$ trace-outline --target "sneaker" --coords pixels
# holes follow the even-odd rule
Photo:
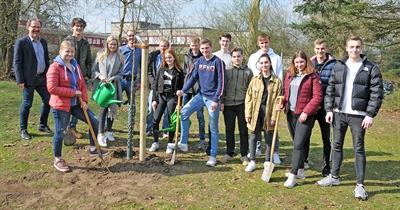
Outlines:
[[[340,185],[340,181],[339,178],[333,178],[333,177],[330,173],[329,175],[322,179],[323,180],[317,181],[317,183],[318,185],[326,187],[327,186],[336,186]]]
[[[106,138],[110,141],[115,141],[114,134],[113,132],[108,132],[107,130],[106,134]]]
[[[326,177],[327,176],[330,174],[330,169],[329,165],[325,165],[322,171],[322,176]]]
[[[214,167],[216,165],[217,161],[215,157],[210,157],[210,158],[206,163],[207,166]]]
[[[153,142],[149,150],[151,152],[155,152],[159,147],[159,143],[157,142]]]
[[[304,162],[304,169],[309,169],[309,164],[306,162]]]
[[[99,155],[96,147],[93,151],[90,149],[89,150],[89,156],[94,157],[94,156],[98,156]],[[102,156],[105,156],[109,154],[109,151],[107,150],[102,150],[101,148],[100,152],[101,151]]]
[[[250,161],[248,157],[246,156],[244,156],[239,159],[242,161],[242,165],[247,166],[248,165]]]
[[[258,148],[256,148],[256,151],[255,155],[257,156],[261,156],[261,150]]]
[[[227,154],[225,154],[220,160],[221,163],[226,163],[230,160],[231,160],[235,159]]]
[[[255,170],[256,166],[256,165],[255,161],[250,161],[245,169],[246,172],[251,172]]]
[[[38,131],[43,132],[50,134],[54,134],[52,130],[50,129],[48,125],[44,125],[46,126],[40,126],[38,127]]]
[[[163,138],[168,138],[169,136],[168,132],[164,132],[163,134]]]
[[[63,159],[59,159],[55,158],[54,161],[54,167],[58,170],[62,172],[68,172],[69,170],[69,168],[65,161]]]
[[[198,147],[197,148],[202,150],[205,149],[205,141],[204,140],[200,140],[198,144]]]
[[[30,140],[31,138],[31,137],[27,131],[27,129],[23,129],[20,131],[20,135],[22,139],[26,140]]]
[[[107,147],[106,137],[104,135],[98,134],[97,139],[98,142],[101,147]]]
[[[83,138],[82,134],[78,133],[80,132],[76,129],[76,127],[70,129],[72,130],[74,134],[76,139],[82,139]]]
[[[274,152],[274,158],[273,156],[274,159],[273,160],[274,164],[281,164],[281,162],[278,152]]]
[[[301,171],[298,170],[297,173],[296,178],[303,179],[307,178],[306,177],[306,171],[301,172]],[[290,177],[291,173],[287,172],[289,173],[285,173],[286,178],[287,177]]]
[[[146,136],[152,136],[153,134],[153,132],[151,131],[146,131]]]
[[[178,148],[182,151],[187,152],[188,150],[188,144],[183,144],[179,142],[178,144]],[[176,149],[175,147],[175,143],[170,143],[168,144],[172,149]]]
[[[173,151],[172,147],[171,147],[168,145],[172,143],[168,143],[166,151],[167,154],[172,154],[173,152]],[[173,142],[172,144],[174,144]]]
[[[294,174],[290,174],[288,178],[284,184],[284,187],[286,187],[290,189],[291,188],[292,188],[297,184],[295,175]]]
[[[355,189],[354,192],[355,197],[359,199],[366,200],[368,195],[366,191],[365,192],[365,188],[364,185],[360,184],[357,184]]]

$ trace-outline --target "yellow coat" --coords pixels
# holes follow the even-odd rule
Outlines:
[[[251,122],[247,124],[248,129],[252,132],[255,130],[259,113],[262,98],[264,89],[263,78],[262,73],[252,79],[250,83],[246,93],[245,104],[245,118],[251,118]],[[264,119],[262,130],[273,131],[275,126],[270,126],[270,120],[276,120],[276,116],[277,114],[276,109],[277,97],[281,95],[282,89],[282,82],[276,75],[272,75],[268,83],[268,96],[266,106],[266,115]]]

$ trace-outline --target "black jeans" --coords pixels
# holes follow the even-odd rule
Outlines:
[[[233,106],[225,106],[223,111],[225,124],[226,128],[226,154],[232,157],[234,155],[235,143],[235,136],[236,117],[238,121],[239,132],[240,138],[240,153],[242,157],[247,155],[249,145],[248,136],[248,130],[245,119],[245,107],[244,103],[239,105]]]
[[[112,118],[107,117],[107,119],[106,118],[108,111],[108,107],[100,107],[99,115],[98,116],[99,126],[99,130],[98,132],[103,134],[105,131],[105,122],[107,121],[107,126],[106,130],[109,132],[113,131],[112,130],[113,121],[115,121],[110,119]]]
[[[326,111],[322,108],[320,108],[315,116],[315,120],[313,122],[312,127],[314,127],[315,123],[315,121],[318,121],[321,133],[323,144],[323,157],[325,162],[326,163],[324,164],[329,166],[330,160],[331,147],[330,136],[330,124],[326,122],[325,118],[326,114]],[[310,147],[310,140],[312,132],[312,128],[309,135],[304,145],[304,161],[308,163],[308,159]]]
[[[251,119],[253,122],[253,120],[257,120],[255,130],[250,133],[250,142],[249,146],[250,154],[250,160],[255,160],[255,156],[256,150],[257,139],[261,139],[261,132],[263,127],[265,115],[265,111],[266,109],[265,105],[261,105],[260,107],[259,114],[257,119]]]
[[[159,96],[159,101],[157,105],[157,107],[153,114],[153,132],[154,142],[158,142],[159,126],[159,124],[165,109],[167,108],[168,114],[168,118],[170,119],[172,115],[175,110],[177,103],[176,96],[172,93],[161,93]],[[168,143],[172,143],[175,135],[175,131],[169,131],[169,136]]]
[[[287,116],[288,128],[292,138],[293,142],[292,166],[290,173],[297,175],[297,170],[301,168],[302,170],[304,167],[304,144],[309,135],[311,129],[314,121],[314,115],[308,116],[305,122],[301,123],[299,120],[300,115],[296,114],[295,115],[293,111],[288,111]]]

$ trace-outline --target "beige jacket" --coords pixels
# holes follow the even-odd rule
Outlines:
[[[263,77],[262,73],[252,79],[247,90],[245,102],[245,118],[251,118],[251,122],[247,124],[248,129],[252,132],[255,130],[259,113],[259,109],[260,109],[263,92],[264,90]],[[276,110],[277,97],[281,95],[282,89],[282,83],[280,79],[276,76],[272,75],[268,83],[268,96],[266,106],[266,114],[263,125],[263,130],[272,131],[274,130],[274,126],[270,126],[270,120],[276,120],[277,113]]]

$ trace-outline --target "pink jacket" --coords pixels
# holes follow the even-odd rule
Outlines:
[[[51,95],[49,103],[54,109],[69,112],[71,107],[71,98],[75,97],[75,90],[70,87],[71,80],[66,68],[58,62],[53,62],[50,66],[48,71],[46,75],[47,79],[47,89]],[[85,82],[80,69],[79,64],[77,70],[79,74],[78,84],[78,88],[82,93],[82,98],[84,102],[88,103],[88,97]]]

